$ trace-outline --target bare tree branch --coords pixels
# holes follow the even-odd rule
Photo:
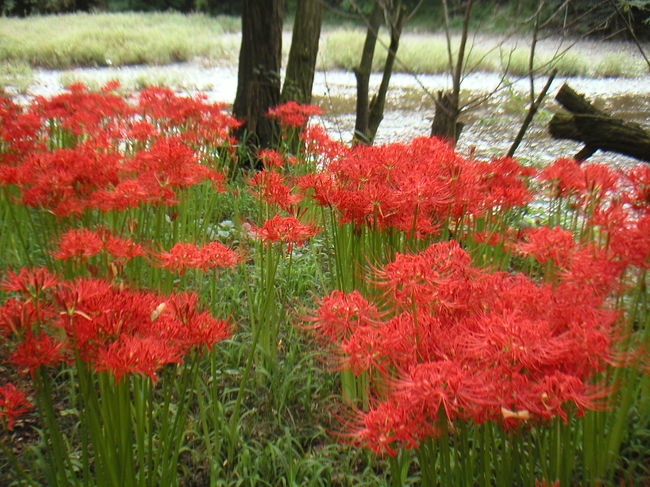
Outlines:
[[[635,44],[640,52],[640,53],[650,69],[650,61],[646,55],[644,50],[640,43],[628,18],[623,15],[615,1],[611,1],[618,15],[621,17],[625,24],[628,31],[632,37]]]
[[[544,87],[536,99],[534,99],[530,105],[525,118],[519,131],[506,155],[508,157],[512,157],[519,146],[529,126],[542,103],[553,81],[557,74],[557,69],[554,69],[551,73]]]

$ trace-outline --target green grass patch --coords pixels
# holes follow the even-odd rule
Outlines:
[[[615,55],[609,47],[595,53],[593,43],[577,43],[573,45],[558,38],[556,43],[548,41],[538,46],[535,61],[535,68],[538,72],[557,67],[559,76],[622,77],[636,77],[644,72],[643,60],[631,52],[617,50]],[[501,72],[506,68],[510,74],[525,76],[528,72],[530,49],[528,39],[511,40],[495,35],[472,35],[467,44],[467,71]],[[395,65],[395,71],[434,74],[448,72],[448,51],[446,38],[443,33],[422,33],[408,32],[403,34],[398,52],[398,60]],[[343,69],[349,70],[358,65],[365,36],[365,29],[345,27],[328,30],[323,34],[317,67],[322,70]],[[373,64],[373,70],[380,71],[383,66],[389,42],[386,34],[380,36]],[[460,39],[457,33],[452,38],[452,55],[456,56]]]
[[[64,69],[80,66],[164,65],[200,59],[213,63],[237,64],[240,43],[240,22],[238,18],[226,16],[211,17],[199,14],[186,15],[177,13],[112,13],[108,14],[75,14],[19,18],[0,18],[0,62],[12,65]],[[566,40],[540,42],[535,66],[541,70],[553,65],[558,68],[560,76],[633,77],[646,72],[643,60],[633,51],[602,43],[603,49],[596,48],[593,43],[577,43],[571,46]],[[467,71],[483,71],[500,72],[506,67],[514,75],[525,75],[528,69],[529,39],[505,40],[502,34],[472,34],[467,47],[468,62]],[[442,32],[417,32],[410,30],[402,36],[395,71],[436,74],[448,71],[447,40]],[[365,28],[346,25],[337,27],[326,26],[322,35],[317,68],[322,70],[342,69],[350,70],[358,64],[365,37]],[[373,65],[375,72],[382,69],[389,41],[386,32],[382,30]],[[283,50],[286,59],[290,44],[290,25],[286,23]],[[452,37],[452,53],[457,52],[460,36],[455,33]]]
[[[23,92],[33,83],[33,70],[27,63],[21,62],[12,62],[10,63],[4,63],[0,64],[0,90],[13,90],[19,93]]]
[[[122,92],[130,92],[144,89],[153,86],[164,86],[179,91],[207,91],[214,88],[213,83],[198,83],[181,75],[179,72],[167,72],[153,68],[145,71],[135,76],[121,75],[113,73],[103,73],[81,74],[73,71],[62,73],[60,80],[62,86],[66,88],[75,83],[83,83],[90,91],[99,92],[109,81],[119,81],[120,83]]]
[[[33,66],[62,69],[78,66],[98,66],[148,64],[158,65],[187,61],[200,57],[231,62],[236,59],[236,50],[232,59],[227,56],[232,54],[233,43],[230,34],[240,27],[236,18],[230,17],[211,18],[204,15],[185,15],[173,13],[125,13],[121,14],[77,14],[54,16],[39,16],[22,19],[14,18],[0,18],[1,43],[0,48],[0,61],[26,62]]]

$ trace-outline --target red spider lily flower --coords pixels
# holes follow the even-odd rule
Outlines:
[[[377,147],[355,146],[342,155],[328,162],[320,173],[301,178],[298,183],[303,190],[313,190],[313,196],[319,203],[334,207],[340,215],[338,219],[341,223],[353,223],[357,226],[368,226],[380,231],[395,229],[415,238],[435,234],[442,225],[453,226],[455,222],[482,216],[493,209],[522,205],[531,198],[525,182],[532,173],[511,159],[503,159],[489,164],[461,158],[443,141],[430,138],[418,138],[407,144],[391,144]]]
[[[317,227],[310,225],[301,223],[297,218],[291,216],[287,217],[283,217],[277,214],[274,217],[266,221],[262,227],[251,226],[251,232],[255,234],[267,245],[278,242],[283,243],[288,243],[288,253],[292,250],[294,245],[302,245],[310,238],[318,234],[320,231]]]
[[[393,401],[389,400],[380,404],[375,408],[364,414],[359,413],[357,419],[352,423],[348,435],[355,444],[364,446],[379,454],[396,455],[404,445],[413,448],[417,447],[421,439],[431,436],[435,436],[440,429],[424,416],[414,417],[414,412],[405,409]]]
[[[486,231],[475,232],[471,233],[470,237],[477,243],[485,244],[491,246],[496,246],[507,242],[507,235],[502,234],[495,231],[485,230]]]
[[[605,400],[612,390],[606,388],[598,388],[571,374],[565,374],[560,371],[554,371],[535,384],[529,384],[528,388],[520,391],[520,400],[527,410],[541,418],[548,419],[559,416],[567,423],[570,412],[580,416],[584,415],[585,410],[606,410],[607,404]]]
[[[504,208],[523,206],[528,203],[533,199],[533,195],[528,188],[525,180],[536,175],[537,171],[531,168],[526,168],[522,166],[512,158],[502,158],[493,160],[487,163],[482,167],[486,172],[482,179],[487,188],[489,193],[488,197],[492,206],[497,206]]]
[[[206,103],[204,96],[186,97],[178,97],[170,88],[156,87],[149,87],[139,93],[135,111],[151,121],[154,126],[168,133],[179,133],[185,141],[198,147],[203,146],[216,147],[227,146],[234,147],[234,140],[231,134],[232,130],[240,126],[240,122],[228,115],[226,103]]]
[[[28,400],[26,394],[21,391],[12,383],[8,383],[0,387],[0,417],[7,417],[7,427],[9,431],[13,430],[16,420],[34,407]]]
[[[493,407],[495,398],[491,397],[492,384],[488,379],[490,373],[486,370],[470,370],[460,362],[452,360],[445,360],[415,365],[393,383],[394,398],[404,409],[417,417],[424,418],[431,422],[452,422],[457,419],[464,419],[481,418],[483,410],[487,407]]]
[[[27,154],[44,149],[44,144],[38,137],[42,123],[42,118],[36,114],[25,113],[22,107],[14,102],[9,98],[0,94],[0,140],[3,144],[4,148],[0,165],[0,184],[16,184],[15,172],[11,170],[17,169],[15,165],[21,162]]]
[[[151,293],[133,291],[104,285],[104,280],[78,280],[68,284],[68,293],[59,293],[57,297],[66,311],[57,325],[64,329],[72,346],[85,360],[95,361],[98,353],[123,336],[146,336],[157,335],[152,329],[151,314],[161,302],[162,298]]]
[[[70,289],[66,295],[60,292],[58,297],[67,311],[57,325],[65,330],[71,344],[84,360],[119,371],[115,377],[128,373],[128,367],[140,367],[140,363],[127,352],[137,346],[130,342],[125,342],[126,337],[149,338],[156,339],[141,346],[153,347],[155,341],[173,348],[167,349],[163,345],[159,363],[166,363],[163,357],[175,357],[178,352],[181,356],[191,349],[202,346],[212,349],[214,345],[230,335],[228,320],[217,320],[206,311],[201,310],[198,295],[191,293],[174,294],[167,297],[145,292],[137,292],[110,286],[101,292],[103,280],[79,280],[66,284]],[[73,306],[65,301],[74,301]]]
[[[155,257],[160,261],[159,266],[182,275],[186,269],[194,268],[195,264],[197,261],[199,251],[196,245],[191,243],[182,243],[180,242],[175,244],[169,252],[164,252],[156,255]]]
[[[22,268],[18,274],[10,271],[7,277],[3,279],[0,285],[0,289],[10,292],[18,292],[30,296],[38,296],[44,291],[56,287],[60,282],[58,277],[45,268]]]
[[[104,235],[104,250],[114,258],[128,261],[135,257],[143,256],[147,253],[144,247],[130,239],[125,239],[117,237],[105,232]]]
[[[302,195],[292,194],[292,189],[288,186],[284,184],[284,179],[281,174],[275,171],[264,170],[256,173],[253,177],[250,182],[251,187],[257,189],[251,191],[255,196],[264,200],[271,205],[276,205],[286,211],[290,211],[293,206],[302,200]]]
[[[200,248],[200,255],[199,259],[200,263],[199,268],[207,272],[207,269],[212,268],[231,268],[235,267],[241,263],[243,259],[242,255],[236,251],[229,248],[217,241],[206,244]]]
[[[323,115],[323,110],[316,106],[300,104],[294,101],[290,101],[286,103],[273,108],[269,109],[267,116],[278,119],[281,125],[288,127],[304,127],[312,116]]]
[[[200,310],[199,299],[197,293],[179,293],[171,296],[168,302],[169,306],[169,312],[182,323],[182,326],[173,327],[172,331],[175,340],[191,348],[199,346],[205,346],[211,351],[215,344],[230,336],[230,325],[228,320],[216,320],[209,312]]]
[[[197,155],[180,137],[160,137],[149,150],[138,152],[132,159],[127,162],[126,167],[137,174],[152,177],[162,186],[170,185],[174,187],[185,188],[199,183],[207,179],[212,180],[219,189],[225,180],[223,174],[199,163]]]
[[[493,313],[477,317],[465,326],[471,329],[458,340],[463,352],[463,356],[475,360],[492,360],[494,365],[509,370],[538,372],[570,362],[575,359],[575,338],[568,332],[558,333],[557,324],[542,314],[538,319],[513,310],[504,310],[503,314]]]
[[[329,136],[324,128],[320,125],[307,126],[300,135],[301,140],[304,140],[306,152],[312,154],[320,154],[329,160],[333,160],[348,153],[350,149],[342,143],[332,140]]]
[[[97,371],[109,371],[115,378],[118,384],[125,375],[135,373],[149,376],[154,383],[158,380],[157,372],[165,366],[169,364],[182,362],[182,347],[151,336],[144,337],[121,335],[119,339],[106,348],[99,351],[95,367]]]
[[[152,124],[145,120],[139,120],[131,125],[128,130],[126,137],[131,140],[144,141],[154,138],[160,134],[159,130]]]
[[[340,347],[341,359],[341,368],[345,368],[350,370],[356,375],[366,372],[371,372],[375,370],[383,374],[387,372],[389,363],[388,359],[383,353],[382,341],[379,328],[367,326],[363,326],[354,330],[350,337],[344,340]]]
[[[369,302],[356,290],[347,294],[335,289],[330,295],[320,300],[316,315],[309,320],[314,322],[312,328],[318,330],[319,334],[331,342],[337,343],[349,337],[358,328],[367,326],[376,327],[381,320],[382,316],[378,308]]]
[[[123,98],[112,93],[110,87],[100,93],[91,93],[81,82],[67,86],[67,92],[48,99],[38,97],[32,107],[33,113],[38,113],[45,119],[57,119],[63,127],[75,135],[92,135],[104,128],[108,120],[118,120],[122,117],[128,116],[130,112],[129,106]]]
[[[0,337],[7,336],[10,334],[18,335],[22,335],[26,332],[30,332],[35,325],[46,322],[54,317],[56,313],[51,308],[48,304],[37,300],[35,303],[32,299],[24,300],[9,298],[0,308]]]
[[[274,168],[279,168],[284,166],[285,162],[283,156],[277,151],[269,149],[264,149],[258,153],[258,158],[263,162],[265,169]]]
[[[94,206],[105,212],[114,210],[121,211],[130,208],[136,208],[142,204],[165,205],[171,206],[177,204],[176,195],[172,188],[168,186],[161,186],[154,175],[141,175],[138,179],[124,180],[111,189],[103,190],[99,190],[93,194],[92,202]]]
[[[585,180],[583,170],[575,160],[562,158],[556,160],[553,164],[545,168],[540,175],[540,179],[552,183],[554,190],[554,196],[559,197],[570,196],[576,194],[581,194],[587,189]]]
[[[453,427],[454,421],[495,422],[506,428],[519,428],[523,422],[544,421],[557,417],[568,420],[569,416],[603,408],[612,390],[606,385],[592,382],[607,366],[629,363],[629,359],[614,352],[621,335],[617,327],[618,313],[605,307],[607,298],[621,277],[621,263],[607,259],[606,253],[596,247],[577,245],[571,237],[572,258],[568,258],[555,283],[537,283],[524,275],[478,269],[472,266],[470,256],[455,242],[440,242],[415,255],[398,254],[393,262],[375,271],[375,301],[369,301],[359,295],[335,293],[323,301],[314,328],[319,329],[319,317],[323,323],[322,333],[332,329],[328,336],[339,368],[366,374],[374,404],[348,427],[352,441],[381,453],[395,454],[400,447],[415,447],[426,438]],[[381,314],[363,322],[357,309],[376,309],[376,302],[381,302]],[[601,283],[598,266],[601,261],[609,263]],[[346,299],[352,298],[357,305],[348,312]]]
[[[74,281],[61,281],[60,285],[52,291],[52,299],[56,306],[64,311],[68,315],[73,315],[78,307],[89,303],[104,300],[108,300],[102,302],[103,307],[110,302],[110,296],[113,291],[113,284],[107,281],[99,279],[93,279],[79,278]]]
[[[551,262],[558,267],[566,268],[571,261],[575,253],[576,247],[572,232],[563,229],[559,227],[540,227],[533,229],[527,229],[524,233],[524,242],[516,243],[515,247],[518,252],[524,255],[533,257],[541,263]]]
[[[175,244],[169,252],[165,252],[153,255],[159,260],[159,266],[182,275],[187,269],[200,269],[207,273],[209,269],[218,268],[231,268],[241,263],[243,257],[237,252],[229,248],[218,242],[212,242],[200,247],[190,243],[179,243]]]
[[[604,252],[592,247],[586,247],[578,250],[568,268],[560,273],[562,280],[558,286],[574,293],[586,299],[588,295],[592,297],[590,301],[593,305],[602,304],[602,299],[613,292],[622,285],[620,279],[628,263],[617,258],[613,259]]]
[[[462,249],[456,241],[435,243],[418,255],[397,254],[395,260],[381,269],[376,270],[377,285],[385,290],[395,302],[408,310],[414,306],[428,308],[433,307],[439,312],[446,314],[449,310],[467,309],[474,303],[475,289],[481,284],[479,271],[470,266],[471,259],[468,253]]]
[[[182,361],[184,355],[193,349],[204,348],[212,349],[215,344],[230,335],[228,320],[218,320],[202,309],[196,294],[184,293],[180,295],[164,296],[149,292],[132,290],[123,285],[115,285],[105,280],[79,278],[72,281],[58,281],[57,285],[42,292],[37,302],[29,295],[22,300],[10,299],[0,309],[0,334],[14,333],[19,342],[9,360],[19,368],[34,373],[39,366],[52,366],[73,356],[88,362],[95,370],[110,370],[119,382],[128,373],[146,374],[156,381],[156,372],[165,365]],[[224,247],[208,244],[202,249],[204,261],[223,266],[239,263],[239,257]]]
[[[92,231],[88,229],[83,228],[70,230],[63,234],[59,242],[59,247],[58,251],[52,254],[55,258],[64,260],[74,258],[78,258],[82,260],[95,256],[104,251],[114,258],[127,261],[137,256],[144,256],[146,252],[144,248],[130,239],[124,239],[114,236],[107,229],[101,228],[96,231]]]
[[[650,213],[638,220],[616,228],[610,235],[610,248],[621,261],[640,268],[650,268]]]
[[[31,333],[27,333],[26,338],[16,348],[9,360],[24,373],[28,372],[33,375],[36,369],[42,366],[46,367],[56,365],[66,360],[66,351],[63,343],[44,333],[37,336]]]
[[[58,216],[68,216],[81,213],[92,204],[93,195],[97,190],[116,185],[119,181],[122,157],[112,151],[97,151],[85,144],[75,149],[58,149],[52,152],[38,152],[30,154],[20,167],[17,175],[18,183],[23,191],[22,202],[28,206],[49,208]]]
[[[58,259],[65,260],[73,258],[78,258],[82,260],[98,255],[103,250],[104,244],[102,237],[95,232],[85,228],[80,229],[74,229],[67,232],[62,236],[59,242],[59,248],[57,252],[53,253],[53,256]]]
[[[650,165],[645,164],[637,166],[625,172],[622,179],[624,189],[623,196],[624,202],[632,208],[636,212],[642,216],[647,215],[650,211]]]
[[[323,206],[332,207],[336,205],[340,189],[340,186],[337,181],[335,175],[329,172],[320,172],[316,173],[312,173],[301,176],[297,179],[297,184],[305,193],[313,189],[311,197],[316,200],[317,204]]]
[[[589,164],[589,165],[584,166],[585,188],[596,197],[601,197],[616,188],[619,182],[620,174],[614,171],[608,166],[604,164]]]

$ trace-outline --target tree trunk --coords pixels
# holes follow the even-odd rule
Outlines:
[[[239,60],[237,92],[233,107],[233,115],[244,123],[238,135],[246,134],[246,144],[258,147],[269,147],[278,139],[279,127],[276,121],[266,116],[269,108],[276,106],[280,100],[280,81],[283,0],[243,0],[242,13],[242,39]]]
[[[321,0],[298,0],[296,15],[294,22],[291,45],[281,97],[283,102],[293,100],[300,103],[307,104],[311,102],[312,89],[319,44],[322,19],[322,5]]]
[[[455,64],[452,59],[449,30],[449,20],[447,12],[447,2],[443,0],[443,5],[445,13],[445,27],[447,38],[450,62],[450,68],[452,71],[452,90],[445,92],[439,92],[437,97],[434,118],[432,123],[431,136],[439,137],[448,141],[454,148],[464,125],[458,121],[461,112],[460,105],[460,91],[465,61],[465,52],[469,29],[469,23],[473,6],[473,0],[468,0],[465,11],[459,48]]]
[[[367,137],[371,144],[374,140],[379,126],[383,118],[386,97],[395,61],[398,48],[407,11],[405,6],[399,0],[394,12],[391,12],[390,37],[390,44],[385,63],[382,78],[378,92],[373,98],[370,104]]]
[[[577,93],[565,83],[561,88],[556,96],[556,100],[572,114],[560,113],[555,115],[549,123],[549,131],[552,137],[558,139],[569,139],[584,143],[585,147],[574,156],[575,160],[582,161],[588,158],[597,150],[617,152],[643,161],[650,162],[650,133],[638,124],[613,118],[608,114],[595,108],[584,96]]]
[[[459,111],[459,103],[458,98],[454,96],[453,92],[449,91],[439,91],[436,98],[434,118],[432,123],[431,134],[432,137],[438,137],[448,141],[454,146],[462,130],[464,125],[458,121]]]
[[[368,143],[369,109],[369,80],[372,69],[372,63],[379,29],[381,24],[382,16],[382,10],[377,0],[376,0],[369,21],[366,38],[364,43],[360,65],[354,71],[357,83],[356,117],[355,128],[353,143]]]
[[[506,157],[513,157],[515,152],[521,143],[526,132],[543,101],[553,81],[557,74],[557,69],[553,69],[545,85],[535,100],[533,100],[529,106],[526,116],[510,148],[506,154]],[[534,95],[534,91],[530,93]],[[532,73],[532,68],[530,72]]]

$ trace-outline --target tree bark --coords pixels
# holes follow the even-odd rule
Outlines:
[[[438,137],[448,141],[454,146],[465,124],[458,121],[458,100],[453,97],[453,93],[449,91],[439,91],[437,94],[434,117],[432,124],[431,137]]]
[[[291,100],[305,104],[311,103],[312,90],[319,43],[322,20],[322,5],[321,0],[298,0],[296,15],[294,22],[291,45],[281,97],[283,102]]]
[[[239,60],[237,92],[233,107],[233,115],[244,123],[237,135],[241,136],[246,133],[246,144],[258,147],[269,147],[278,139],[279,127],[276,121],[265,116],[269,109],[280,103],[280,82],[283,0],[243,0],[242,11],[242,39]]]
[[[452,69],[452,90],[444,92],[439,92],[437,97],[434,118],[432,123],[431,136],[439,137],[448,141],[454,148],[464,125],[458,121],[461,112],[460,105],[460,91],[465,60],[465,52],[469,29],[469,23],[473,6],[473,0],[469,0],[465,8],[465,12],[458,54],[454,64],[452,60],[449,31],[449,21],[447,13],[447,3],[443,0],[443,6],[445,10],[445,27],[447,34],[447,39],[450,61],[450,69]]]
[[[602,111],[595,108],[584,96],[577,93],[565,83],[556,96],[556,100],[571,113],[556,113],[549,123],[549,131],[552,137],[558,139],[568,139],[584,143],[585,147],[574,156],[575,160],[582,161],[588,158],[597,150],[616,152],[650,163],[650,133],[638,124],[617,119]]]
[[[372,99],[370,103],[367,136],[371,144],[374,140],[379,126],[383,118],[387,93],[393,69],[407,11],[407,10],[400,0],[395,7],[397,11],[391,12],[390,35],[390,43],[379,89],[377,93]]]
[[[353,139],[353,143],[369,143],[368,133],[369,119],[369,80],[372,69],[372,63],[374,55],[378,33],[382,18],[382,9],[377,0],[376,0],[369,20],[366,38],[364,43],[361,60],[359,65],[354,71],[357,83],[356,115],[355,130]]]

